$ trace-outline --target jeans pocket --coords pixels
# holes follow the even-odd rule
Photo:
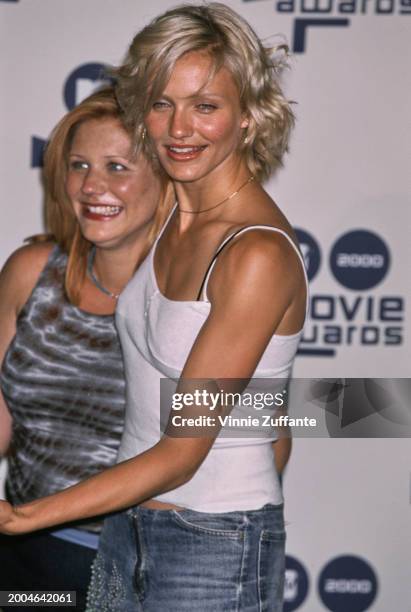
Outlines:
[[[259,605],[259,612],[282,612],[283,608],[283,599],[285,568],[285,543],[286,535],[284,530],[275,531],[263,530],[260,535],[259,544],[258,575]]]
[[[244,523],[241,516],[237,513],[232,513],[212,514],[187,510],[173,511],[172,515],[174,522],[186,530],[197,533],[207,534],[211,536],[222,537],[238,540],[243,539],[243,527]]]

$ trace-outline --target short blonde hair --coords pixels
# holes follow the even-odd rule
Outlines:
[[[45,191],[45,206],[46,226],[52,237],[68,255],[68,261],[65,279],[65,289],[68,297],[72,303],[79,304],[80,292],[86,274],[87,258],[91,245],[83,236],[66,191],[66,184],[69,153],[75,132],[79,125],[88,120],[111,118],[117,119],[126,129],[119,106],[112,87],[106,87],[88,97],[62,118],[53,131],[45,152],[43,175]],[[160,200],[154,222],[147,240],[146,251],[147,252],[164,221],[171,204],[170,183],[163,172],[160,177],[163,184],[163,196]]]
[[[184,54],[195,51],[207,51],[213,59],[212,76],[223,65],[230,71],[238,88],[241,107],[247,115],[249,123],[241,148],[250,171],[260,179],[266,179],[282,161],[283,155],[288,148],[289,135],[295,119],[289,101],[285,98],[278,81],[279,72],[285,62],[274,58],[280,54],[286,59],[287,49],[285,45],[275,48],[266,48],[251,27],[241,16],[225,5],[213,2],[208,4],[194,5],[182,5],[166,12],[155,19],[136,35],[131,44],[124,64],[112,72],[117,80],[116,94],[125,115],[125,121],[133,130],[137,148],[142,147],[149,156],[149,144],[144,139],[144,120],[156,98],[161,95],[170,77],[175,64]]]

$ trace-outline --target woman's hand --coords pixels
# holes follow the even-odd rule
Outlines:
[[[14,509],[12,505],[6,501],[0,501],[0,533],[8,535],[12,535],[18,533],[19,530],[15,531],[16,523],[14,523],[13,518],[15,517],[15,513]]]
[[[24,513],[20,512],[20,507],[14,507],[8,502],[0,499],[0,534],[11,535],[17,535],[27,533],[31,530],[30,526]]]

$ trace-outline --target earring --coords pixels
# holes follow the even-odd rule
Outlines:
[[[141,132],[141,139],[143,143],[144,143],[146,136],[146,127],[143,127],[142,131]]]

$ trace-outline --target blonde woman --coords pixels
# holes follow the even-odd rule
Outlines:
[[[123,124],[113,90],[108,89],[91,96],[64,117],[53,132],[45,157],[45,171],[48,227],[52,236],[19,249],[10,257],[1,274],[0,327],[1,346],[0,453],[8,455],[7,497],[12,504],[19,505],[70,486],[115,463],[124,420],[125,386],[122,356],[113,316],[118,296],[149,248],[164,214],[159,204],[168,182],[152,169],[142,156],[133,156],[130,137]],[[14,539],[2,537],[0,541],[0,590],[35,590],[77,590],[77,609],[83,610],[92,561],[96,551],[101,522],[87,521],[77,525]]]
[[[0,506],[2,530],[14,533],[106,511],[130,508],[106,522],[94,568],[87,610],[141,610],[145,612],[280,611],[282,607],[285,538],[282,495],[272,449],[277,434],[231,438],[197,432],[178,437],[170,426],[162,437],[160,427],[160,379],[179,379],[177,391],[204,390],[201,380],[211,381],[216,389],[244,388],[253,376],[252,388],[259,390],[259,379],[288,378],[301,334],[307,304],[307,277],[291,226],[259,183],[280,163],[294,118],[277,80],[277,64],[248,24],[225,4],[213,3],[178,7],[158,17],[134,37],[125,64],[117,71],[119,100],[137,143],[158,161],[174,183],[177,202],[161,234],[120,299],[116,317],[125,357],[128,403],[118,466],[63,493],[20,507]]]

